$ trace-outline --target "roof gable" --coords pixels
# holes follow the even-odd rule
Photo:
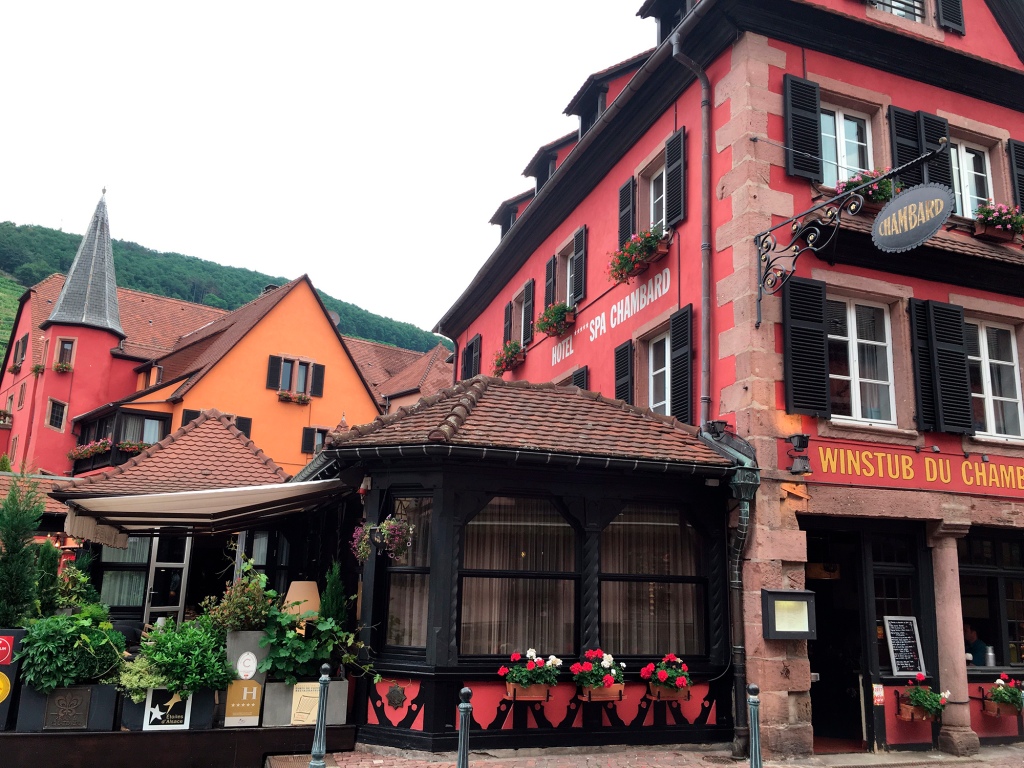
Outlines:
[[[453,376],[453,365],[446,362],[450,352],[439,343],[435,348],[425,353],[419,358],[379,387],[382,394],[388,398],[415,393],[430,395],[451,384]]]

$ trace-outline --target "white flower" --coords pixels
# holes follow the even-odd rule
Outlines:
[[[562,660],[558,658],[554,655],[551,655],[547,661],[547,665],[556,667],[560,667],[562,664]]]
[[[602,666],[608,667],[614,660],[612,654],[605,653],[603,656]]]
[[[613,662],[606,660],[601,661],[601,666],[606,669],[612,668],[611,667]]]
[[[626,664],[624,663],[620,663],[620,668],[624,669],[626,668]]]
[[[948,700],[951,694],[952,693],[948,690],[945,691],[941,693],[941,697],[946,699]]]
[[[530,648],[526,652],[526,658],[529,659],[535,659],[537,654],[536,653],[535,649]]]
[[[995,682],[996,687],[997,686],[1004,686],[1005,682],[1001,679],[997,679]]]

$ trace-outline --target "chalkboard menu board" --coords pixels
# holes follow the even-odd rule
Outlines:
[[[916,616],[884,616],[885,633],[894,676],[904,676],[909,677],[926,672],[918,630]]]

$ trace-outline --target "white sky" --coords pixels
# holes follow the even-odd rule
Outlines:
[[[655,45],[655,22],[634,16],[643,0],[473,0],[369,2],[136,2],[9,2],[0,10],[3,117],[0,121],[0,219],[82,233],[105,185],[113,237],[161,251],[173,251],[290,278],[305,272],[327,293],[378,313],[430,328],[454,301],[498,243],[499,231],[487,222],[501,201],[530,188],[532,181],[519,175],[539,146],[575,129],[578,121],[561,113],[587,76]]]

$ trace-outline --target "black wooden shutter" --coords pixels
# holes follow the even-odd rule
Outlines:
[[[508,343],[512,337],[512,326],[513,306],[513,302],[509,302],[505,305],[504,312],[503,343],[504,344]]]
[[[891,105],[888,112],[890,127],[893,166],[897,167],[909,162],[923,154],[919,131],[919,121],[916,113]],[[920,185],[924,179],[923,168],[920,167],[901,173],[900,177],[906,186]]]
[[[575,232],[573,240],[573,253],[571,257],[573,265],[572,301],[567,303],[574,307],[586,296],[586,227],[581,227]]]
[[[582,389],[588,389],[589,382],[588,379],[588,366],[584,366],[573,372],[571,379],[571,384]]]
[[[471,363],[471,342],[466,345],[462,351],[460,370],[460,380],[464,380],[470,377],[469,370]]]
[[[524,292],[522,324],[523,322],[522,339],[524,346],[532,342],[533,338],[534,305],[535,281],[531,278],[525,288]]]
[[[1024,142],[1014,140],[1010,140],[1009,145],[1010,167],[1013,186],[1015,204],[1020,205],[1024,205]]]
[[[479,375],[481,370],[481,347],[482,343],[481,338],[478,334],[475,338],[472,348],[472,352],[471,367],[473,376]]]
[[[670,334],[670,385],[671,415],[686,424],[692,424],[692,343],[691,339],[692,313],[692,304],[684,307],[672,315],[669,320]]]
[[[182,421],[181,425],[183,426],[198,418],[202,411],[197,410],[187,409],[183,409],[182,414]]]
[[[312,374],[309,395],[317,397],[322,397],[324,392],[325,374],[325,366],[322,364],[314,364],[312,366]]]
[[[546,262],[545,273],[545,282],[544,305],[545,309],[555,303],[556,291],[557,261],[557,256],[553,256]]]
[[[908,308],[911,331],[911,348],[914,371],[916,419],[918,431],[933,431],[936,427],[934,375],[932,365],[929,326],[925,300],[910,298]]]
[[[629,404],[633,404],[633,376],[633,340],[628,340],[614,349],[615,398],[623,401]]]
[[[252,417],[242,417],[236,416],[235,421],[235,425],[238,430],[244,434],[247,438],[251,438]]]
[[[947,148],[950,140],[948,120],[923,112],[918,112],[920,143],[923,152],[934,150],[941,146],[941,139],[945,139]],[[949,151],[926,163],[924,180],[927,182],[942,184],[952,189],[953,185],[952,174],[952,165]]]
[[[686,197],[685,188],[686,182],[685,127],[680,129],[670,136],[666,143],[665,154],[665,229],[686,218]]]
[[[309,427],[304,427],[302,430],[302,435],[300,452],[304,454],[311,454],[315,452],[315,447],[316,429]]]
[[[963,307],[932,301],[927,303],[931,351],[932,369],[934,373],[937,429],[944,432],[963,434],[974,434],[971,391],[970,387],[964,329]]]
[[[786,171],[789,175],[807,178],[816,182],[823,181],[823,163],[821,155],[820,92],[819,85],[812,81],[786,74],[784,78],[784,100],[786,163]]]
[[[825,318],[826,284],[820,281],[793,277],[783,285],[784,365],[786,407],[788,413],[809,415],[825,418],[831,418],[828,358],[827,353],[827,330]]]
[[[620,187],[618,195],[618,247],[627,242],[636,231],[634,209],[635,190],[636,190],[635,178],[631,176],[627,182]]]
[[[937,22],[940,27],[963,34],[965,33],[965,27],[962,3],[962,0],[937,0]]]
[[[282,358],[278,356],[269,356],[266,388],[276,390],[280,389],[282,361]]]

